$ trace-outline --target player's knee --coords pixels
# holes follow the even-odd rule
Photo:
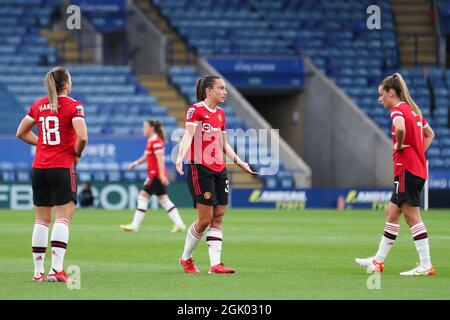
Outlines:
[[[210,225],[209,227],[212,228],[221,229],[222,227],[222,220],[213,220]]]
[[[405,216],[405,220],[406,222],[410,228],[416,225],[421,222],[421,221],[420,217],[413,216],[412,218],[411,216],[409,217]]]
[[[137,209],[145,212],[147,210],[148,206],[148,204],[149,198],[140,194],[140,195],[137,200]]]
[[[51,224],[51,219],[46,218],[44,219],[37,218],[36,217],[35,222],[38,222],[38,220],[40,224],[44,224],[48,226]]]
[[[211,220],[213,221],[211,222],[219,222],[219,224],[222,220],[225,213],[226,212],[222,211],[220,212],[214,212],[213,216]]]
[[[399,222],[399,215],[391,213],[388,211],[386,214],[386,221],[390,223],[398,224]]]
[[[198,220],[197,225],[200,230],[196,230],[199,232],[202,232],[204,230],[210,225],[211,221],[212,220],[205,218],[203,218]]]
[[[158,199],[161,204],[161,202],[165,202],[170,199],[168,197],[167,195],[160,195],[162,196],[157,196]]]
[[[146,191],[142,190],[141,190],[139,194],[139,197],[143,197],[149,199],[150,197],[150,196]]]

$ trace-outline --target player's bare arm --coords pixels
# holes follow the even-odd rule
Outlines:
[[[169,181],[165,174],[165,169],[164,154],[162,150],[155,152],[155,154],[157,161],[159,174],[159,178],[162,184],[166,186],[170,185],[169,184]]]
[[[74,118],[72,122],[77,137],[76,148],[76,164],[78,164],[82,154],[87,144],[88,140],[88,136],[87,127],[84,119],[82,118]]]
[[[424,139],[424,150],[427,151],[435,137],[435,134],[433,130],[429,124],[426,124],[423,129]]]
[[[22,120],[18,128],[16,133],[16,137],[22,140],[31,145],[32,145],[36,146],[38,142],[38,138],[32,131],[32,129],[34,125],[34,120],[27,116],[25,116]]]
[[[258,175],[259,173],[254,171],[250,168],[249,164],[242,160],[235,152],[232,147],[228,144],[225,131],[224,133],[223,131],[222,136],[224,149],[224,153],[231,159],[233,159],[233,162],[237,164],[240,168],[249,173],[253,175]]]
[[[182,175],[184,174],[183,169],[183,160],[192,142],[193,137],[195,132],[195,125],[189,124],[188,125],[187,123],[185,132],[182,139],[180,143],[180,146],[178,154],[176,161],[176,169],[179,174]]]
[[[130,169],[133,169],[138,166],[146,162],[146,158],[147,158],[146,152],[144,152],[142,156],[128,165],[129,170]]]
[[[409,147],[409,145],[405,145],[403,144],[406,133],[405,121],[403,118],[399,117],[400,118],[395,119],[394,125],[395,129],[396,143],[393,148],[398,151],[399,151],[407,147]]]

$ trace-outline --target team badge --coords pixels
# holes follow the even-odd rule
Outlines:
[[[186,119],[191,119],[195,110],[195,108],[189,108],[189,110],[188,110],[186,115]]]
[[[211,197],[211,193],[209,192],[205,192],[204,194],[204,198],[207,200],[209,200]]]
[[[83,116],[84,116],[84,113],[83,106],[79,105],[75,108],[77,109],[77,114]]]

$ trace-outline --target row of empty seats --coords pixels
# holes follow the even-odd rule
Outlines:
[[[280,55],[287,56],[298,53],[312,58],[313,62],[352,98],[361,109],[380,126],[387,135],[391,136],[391,121],[388,113],[378,102],[378,84],[387,76],[399,71],[404,77],[412,96],[421,108],[424,115],[437,133],[437,137],[428,153],[431,169],[450,168],[450,163],[447,158],[449,138],[449,111],[450,71],[414,69],[399,69],[398,49],[392,8],[388,0],[360,0],[338,1],[316,0],[293,1],[285,0],[232,1],[230,5],[224,1],[218,1],[213,7],[210,1],[153,0],[170,22],[188,42],[192,46],[200,53],[208,56],[241,54],[251,43],[260,47],[259,53],[246,51],[258,56],[268,54],[274,56]],[[382,30],[368,30],[366,24],[367,17],[366,10],[369,5],[380,6],[383,24]],[[191,75],[177,75],[177,80],[180,91],[191,99],[196,96],[192,86]],[[205,31],[199,26],[211,23],[208,13],[222,24],[211,37],[205,36]],[[280,51],[263,49],[275,40],[279,44],[278,48],[287,48],[284,54]],[[450,1],[443,1],[443,14],[450,17]],[[243,24],[243,15],[248,15],[248,22]],[[236,21],[229,21],[229,17],[235,15]],[[253,26],[260,25],[259,31]]]

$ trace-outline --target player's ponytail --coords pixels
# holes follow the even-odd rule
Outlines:
[[[166,142],[166,138],[165,131],[161,122],[162,121],[156,120],[149,120],[147,121],[150,126],[154,128],[156,134],[165,142]]]
[[[397,73],[393,75],[397,77],[400,84],[401,90],[401,100],[405,102],[412,107],[416,114],[420,116],[422,119],[422,113],[419,107],[414,101],[410,95],[408,88],[401,74]]]
[[[47,73],[44,79],[44,83],[51,108],[52,112],[58,112],[59,105],[58,102],[58,95],[62,90],[64,86],[69,80],[70,75],[67,69],[63,67],[55,67]]]
[[[212,88],[214,87],[214,83],[216,79],[222,79],[220,78],[221,77],[208,75],[198,80],[196,86],[196,96],[197,102],[202,101],[206,99],[206,88]]]
[[[57,91],[55,81],[51,71],[49,71],[46,75],[44,80],[46,89],[47,91],[48,98],[51,106],[51,110],[54,112],[58,112],[59,105],[58,104],[57,95]]]
[[[381,82],[381,86],[383,86],[383,90],[386,91],[393,89],[400,100],[407,103],[414,111],[418,115],[422,118],[422,113],[418,105],[414,101],[410,95],[407,85],[400,73],[395,73],[394,75],[387,77]]]

